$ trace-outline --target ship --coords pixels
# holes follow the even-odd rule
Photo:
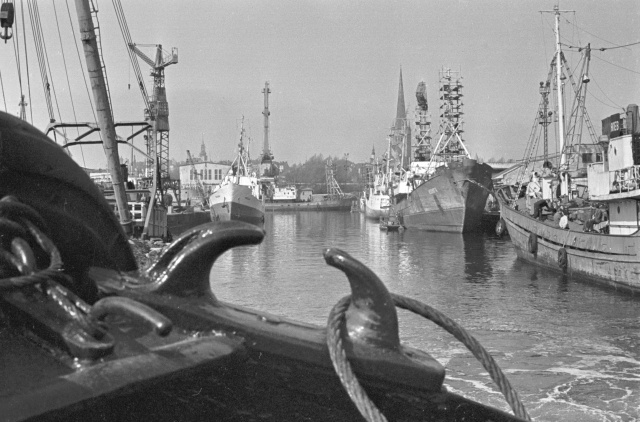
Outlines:
[[[541,101],[536,118],[536,126],[543,130],[546,145],[546,128],[551,122],[550,115],[564,115],[563,104],[575,104],[566,122],[562,118],[558,120],[559,153],[552,157],[545,150],[539,161],[525,156],[520,170],[511,182],[503,181],[496,194],[500,202],[501,219],[496,227],[497,235],[507,231],[519,258],[539,266],[551,269],[575,279],[594,283],[637,294],[640,290],[640,238],[638,234],[640,223],[637,210],[640,198],[640,153],[640,129],[638,105],[630,104],[624,112],[608,116],[602,120],[602,135],[597,138],[585,106],[586,91],[591,78],[588,73],[591,50],[590,43],[582,48],[580,63],[570,66],[564,56],[559,36],[561,11],[556,5],[553,11],[555,18],[556,48],[546,82],[540,82]],[[565,89],[557,90],[557,111],[548,110],[549,94],[568,79],[570,85]],[[584,139],[580,130],[586,127],[590,139]],[[528,144],[541,137],[532,134]],[[571,68],[580,70],[576,79]]]
[[[354,195],[344,193],[334,176],[335,172],[335,165],[330,157],[325,164],[326,194],[313,194],[313,189],[309,188],[298,189],[295,184],[281,186],[277,186],[275,182],[267,185],[267,192],[265,203],[265,210],[275,212],[319,211],[350,211],[357,200]]]
[[[273,191],[273,196],[265,201],[265,211],[278,212],[319,211],[350,211],[353,205],[354,200],[352,196],[343,194],[313,194],[312,188],[306,188],[298,189],[294,184],[281,187],[276,187]]]
[[[480,230],[487,199],[492,189],[492,168],[488,165],[471,158],[462,138],[463,131],[462,88],[460,73],[444,67],[439,73],[440,77],[439,95],[441,99],[439,135],[436,145],[432,145],[425,82],[419,82],[416,92],[417,99],[415,145],[413,145],[414,156],[409,169],[399,168],[392,207],[404,226],[408,228],[462,233]],[[405,124],[397,129],[401,138],[407,138],[409,125]]]
[[[386,173],[379,171],[375,174],[373,183],[366,189],[364,196],[365,216],[368,218],[378,220],[382,217],[387,215],[390,203],[390,197],[388,191],[388,178]]]
[[[383,158],[383,164],[379,164],[375,159],[375,154],[374,150],[372,151],[371,164],[371,168],[374,172],[373,181],[367,188],[364,195],[365,199],[365,216],[372,219],[379,220],[383,217],[389,217],[392,198],[392,175],[394,171],[395,164],[399,161],[401,162],[396,165],[400,168],[405,160],[405,153],[404,142],[405,138],[396,136],[399,131],[405,128],[406,124],[406,115],[403,86],[402,69],[400,69],[398,94],[396,116],[391,126],[391,132],[387,137],[388,146]]]
[[[247,141],[245,146],[246,134],[243,117],[241,122],[239,143],[236,157],[232,163],[231,168],[220,184],[209,197],[211,221],[223,221],[236,220],[258,225],[264,225],[264,216],[263,185],[257,176],[256,172],[251,169],[250,159]]]

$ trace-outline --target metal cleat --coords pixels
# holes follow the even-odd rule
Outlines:
[[[153,309],[141,303],[125,297],[114,297],[102,298],[92,306],[88,316],[90,320],[97,322],[103,320],[108,314],[116,314],[125,316],[129,318],[143,322],[156,332],[160,336],[165,337],[172,331],[172,322],[167,318]]]
[[[345,252],[338,249],[325,249],[324,258],[328,264],[342,271],[347,275],[352,291],[351,302],[346,313],[346,327],[351,341],[366,343],[376,347],[380,347],[392,350],[399,350],[400,346],[397,312],[392,298],[384,285],[374,272]]]
[[[160,293],[167,293],[182,297],[191,296],[208,296],[214,302],[218,302],[211,290],[209,278],[213,264],[222,254],[233,247],[258,244],[262,241],[265,231],[252,224],[235,221],[224,221],[215,223],[208,223],[191,229],[183,234],[177,239],[162,253],[157,261],[140,275],[148,282],[140,285],[145,291]]]
[[[328,264],[344,272],[350,284],[352,293],[350,297],[345,298],[334,307],[334,312],[344,302],[351,299],[344,314],[344,325],[347,329],[337,333],[342,340],[344,347],[356,373],[365,373],[374,366],[378,375],[389,380],[400,379],[415,387],[435,391],[441,390],[444,377],[444,368],[428,354],[400,345],[397,313],[393,299],[383,283],[372,270],[340,249],[331,248],[324,251],[324,258]],[[333,319],[330,315],[330,326]]]

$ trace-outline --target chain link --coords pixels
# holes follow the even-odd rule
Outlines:
[[[1,247],[0,252],[0,260],[16,270],[21,275],[0,279],[0,291],[36,286],[64,311],[69,318],[77,323],[86,332],[95,338],[100,340],[104,335],[104,331],[88,317],[91,306],[58,282],[69,280],[69,276],[62,272],[63,265],[60,252],[52,241],[43,231],[45,224],[37,212],[30,207],[21,203],[14,197],[6,196],[0,200],[0,230],[2,235],[12,235],[11,244],[11,252]],[[49,266],[42,270],[37,270],[35,255],[31,246],[25,238],[31,238],[40,249],[49,256]]]

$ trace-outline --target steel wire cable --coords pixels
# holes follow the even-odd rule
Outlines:
[[[428,319],[440,326],[465,345],[479,361],[487,371],[500,390],[516,416],[525,420],[531,420],[517,393],[493,358],[475,338],[457,323],[439,311],[421,302],[399,295],[391,294],[394,304],[399,308],[411,311]],[[345,321],[345,313],[351,301],[351,296],[346,296],[339,301],[330,312],[327,328],[327,344],[333,365],[342,383],[352,400],[366,420],[370,422],[386,421],[386,419],[369,398],[355,376],[346,356],[342,341],[342,331]]]

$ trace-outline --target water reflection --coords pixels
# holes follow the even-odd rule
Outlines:
[[[341,272],[325,264],[321,251],[327,247],[340,247],[370,267],[382,280],[390,291],[417,299],[440,310],[469,330],[498,360],[536,419],[543,420],[594,420],[591,415],[598,415],[600,420],[615,420],[616,411],[626,416],[640,417],[637,405],[640,401],[640,309],[637,298],[566,278],[555,272],[518,260],[509,240],[480,235],[471,236],[410,230],[388,234],[358,213],[301,212],[288,214],[268,214],[265,222],[266,236],[262,245],[234,249],[220,258],[211,274],[211,284],[216,296],[222,300],[323,326],[333,305],[349,291],[347,279]],[[447,367],[450,388],[466,396],[499,406],[504,405],[483,369],[452,336],[430,323],[405,311],[399,311],[401,340],[405,344],[427,351]],[[604,400],[593,400],[594,393]],[[481,391],[470,385],[481,385]]]
[[[465,272],[467,276],[467,281],[473,283],[480,283],[485,282],[492,277],[493,273],[491,265],[491,260],[487,255],[488,249],[485,244],[486,240],[485,236],[477,233],[463,234],[464,248],[464,258]]]

